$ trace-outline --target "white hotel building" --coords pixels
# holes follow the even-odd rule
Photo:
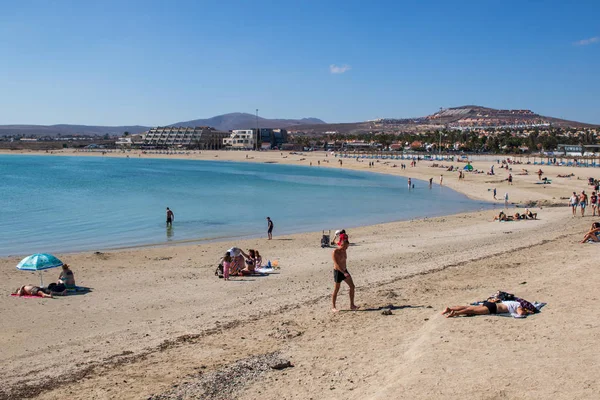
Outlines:
[[[256,138],[255,129],[247,129],[245,130],[232,130],[232,131],[229,137],[223,139],[223,145],[226,147],[230,147],[236,149],[255,149]]]

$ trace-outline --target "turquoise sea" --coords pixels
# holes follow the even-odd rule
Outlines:
[[[350,227],[428,216],[438,216],[490,207],[487,203],[477,202],[447,188],[435,185],[429,190],[427,182],[413,180],[416,189],[408,191],[407,179],[387,175],[328,168],[225,162],[130,158],[37,156],[7,155],[0,158],[0,256],[104,249],[190,240],[208,240],[265,235],[267,215],[275,222],[274,235]],[[165,207],[170,207],[176,215],[172,229],[166,229]],[[315,246],[319,243],[320,236],[315,238]]]

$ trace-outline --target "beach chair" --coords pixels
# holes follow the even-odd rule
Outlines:
[[[328,230],[328,232],[326,235],[324,229],[322,232],[321,244],[321,248],[329,247],[330,245],[331,230]]]

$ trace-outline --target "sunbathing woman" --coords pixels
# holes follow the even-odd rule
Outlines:
[[[74,276],[74,274],[71,269],[70,271],[70,266],[67,264],[63,264],[62,269],[62,271],[59,276],[57,284],[64,284],[67,288],[71,289],[75,289],[76,287]]]
[[[537,213],[533,213],[528,209],[527,208],[525,212],[524,216],[525,215],[527,219],[537,219]]]
[[[441,313],[447,317],[455,317],[463,315],[469,316],[474,315],[502,314],[506,314],[510,313],[514,318],[524,318],[529,314],[533,314],[533,312],[527,309],[522,307],[518,301],[509,301],[497,302],[487,301],[482,304],[484,305],[470,306],[462,306],[448,307]]]
[[[251,275],[255,273],[256,263],[256,253],[254,249],[250,249],[248,250],[249,254],[244,254],[246,266],[246,268],[240,271],[242,275]]]
[[[232,258],[231,266],[230,271],[230,276],[238,276],[242,274],[241,272],[244,268],[244,258],[249,256],[239,248],[233,247],[228,250],[229,253]]]
[[[260,255],[258,250],[255,250],[255,269],[258,269],[262,267],[262,259],[261,255]]]
[[[19,296],[38,296],[44,298],[52,298],[52,292],[48,289],[33,285],[24,285],[19,288],[13,293]]]
[[[592,225],[591,229],[585,235],[581,243],[585,243],[589,241],[594,242],[600,242],[600,222],[594,222]]]

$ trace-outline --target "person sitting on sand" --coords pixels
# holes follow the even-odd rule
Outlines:
[[[49,289],[38,286],[32,285],[24,285],[12,292],[18,296],[38,296],[44,298],[51,298],[53,297],[52,293]]]
[[[521,303],[517,301],[485,301],[482,305],[470,306],[462,306],[446,307],[442,314],[447,317],[457,317],[463,315],[469,316],[476,315],[503,314],[510,314],[516,318],[523,318],[530,314],[535,313],[521,306]]]
[[[76,288],[75,280],[74,278],[74,274],[71,269],[70,271],[70,266],[67,264],[63,264],[61,273],[60,274],[57,283],[60,284],[64,285],[67,289],[72,289]]]
[[[258,250],[255,250],[255,269],[258,269],[262,267],[262,258]]]
[[[526,209],[525,213],[526,219],[537,219],[537,213],[530,212],[532,211],[528,209]]]
[[[240,271],[242,275],[251,275],[257,272],[255,271],[256,265],[256,253],[254,249],[248,249],[248,254],[243,253],[245,260],[246,267],[242,270]]]
[[[594,242],[600,242],[600,222],[594,222],[591,227],[590,231],[587,232],[584,237],[581,243],[585,243],[589,241]]]
[[[232,258],[232,261],[230,271],[230,276],[237,276],[241,274],[241,272],[244,268],[244,258],[249,256],[243,252],[240,248],[233,247],[228,250],[229,253]]]

